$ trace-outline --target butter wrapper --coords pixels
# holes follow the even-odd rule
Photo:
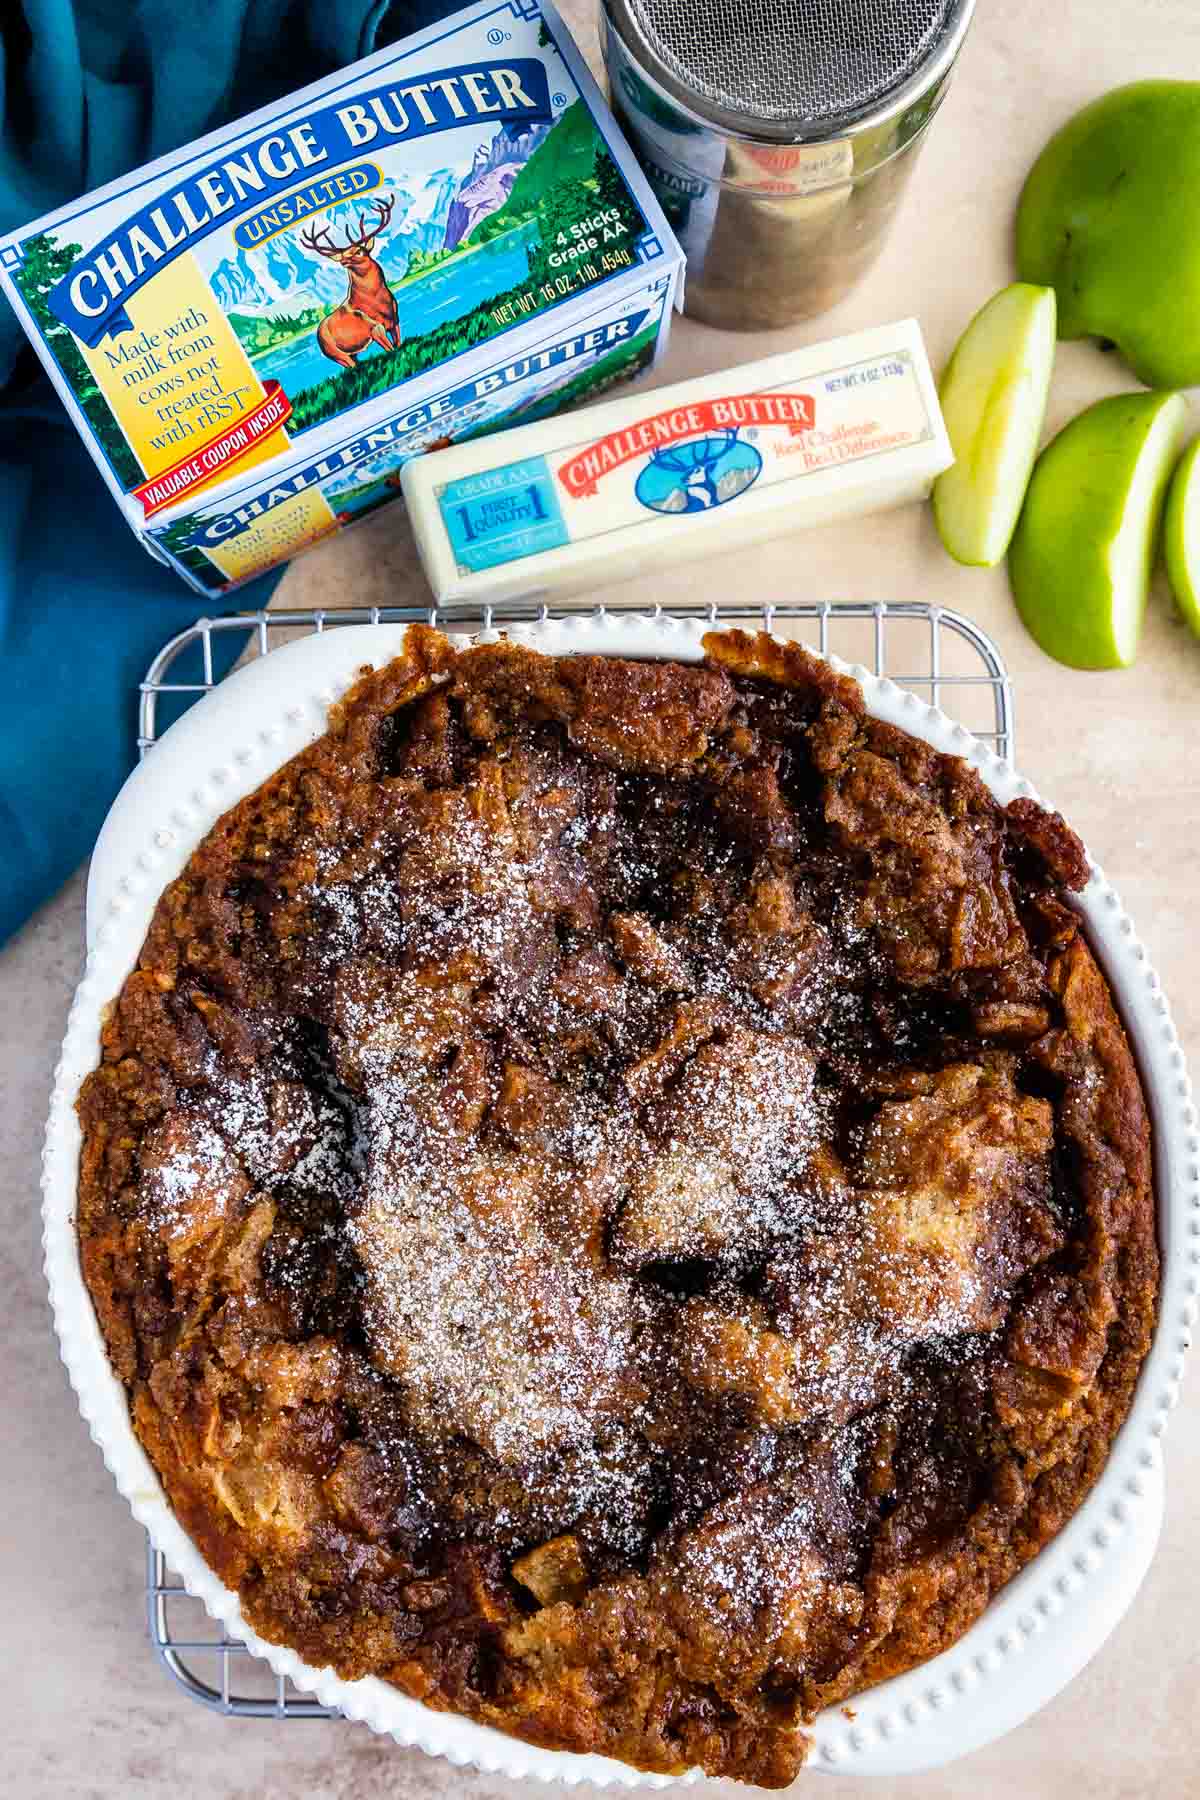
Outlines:
[[[438,601],[567,596],[632,574],[922,497],[953,459],[918,324],[909,320],[604,404],[506,434],[501,441],[458,446],[406,467],[402,480],[422,560]]]
[[[450,18],[0,240],[0,281],[133,530],[202,593],[222,592],[341,529],[398,494],[401,466],[417,453],[550,413],[652,363],[664,346],[683,256],[550,0],[480,0]]]

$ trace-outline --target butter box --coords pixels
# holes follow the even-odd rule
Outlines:
[[[201,593],[222,592],[352,523],[399,492],[399,470],[411,456],[564,407],[653,362],[664,346],[683,265],[679,247],[550,0],[480,0],[453,16],[0,240],[0,281],[133,530]]]
[[[577,414],[526,426],[490,443],[464,444],[408,465],[401,480],[422,560],[438,601],[560,596],[794,530],[922,498],[953,458],[918,323],[908,320],[647,392],[635,392]]]

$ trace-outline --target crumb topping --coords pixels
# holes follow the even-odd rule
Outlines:
[[[159,902],[139,963],[113,1006],[99,1067],[83,1085],[79,1228],[85,1275],[138,1431],[181,1518],[260,1632],[348,1675],[379,1674],[413,1695],[550,1745],[782,1786],[795,1774],[815,1712],[946,1647],[1067,1518],[1101,1469],[1150,1339],[1157,1287],[1146,1112],[1112,999],[1067,903],[1087,864],[1070,828],[1025,800],[1001,809],[966,765],[866,716],[857,688],[793,645],[714,632],[703,666],[544,656],[501,643],[458,654],[437,633],[413,627],[403,653],[335,708],[327,735],[221,820]]]

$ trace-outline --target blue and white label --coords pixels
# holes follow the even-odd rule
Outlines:
[[[437,495],[440,513],[460,574],[475,573],[567,544],[569,536],[548,465],[541,456],[449,482]]]

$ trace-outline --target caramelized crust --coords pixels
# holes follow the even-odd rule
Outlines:
[[[403,654],[333,709],[329,733],[221,819],[159,902],[139,961],[111,1009],[99,1068],[83,1083],[79,1231],[85,1277],[137,1430],[183,1523],[260,1633],[350,1677],[376,1673],[416,1697],[550,1746],[782,1787],[796,1774],[815,1712],[943,1650],[1067,1520],[1101,1471],[1151,1338],[1158,1281],[1146,1108],[1110,992],[1065,901],[1087,864],[1068,826],[1025,800],[1002,810],[969,767],[866,715],[858,689],[799,648],[736,633],[710,635],[704,666],[547,657],[499,643],[458,655],[434,631],[412,628]]]

